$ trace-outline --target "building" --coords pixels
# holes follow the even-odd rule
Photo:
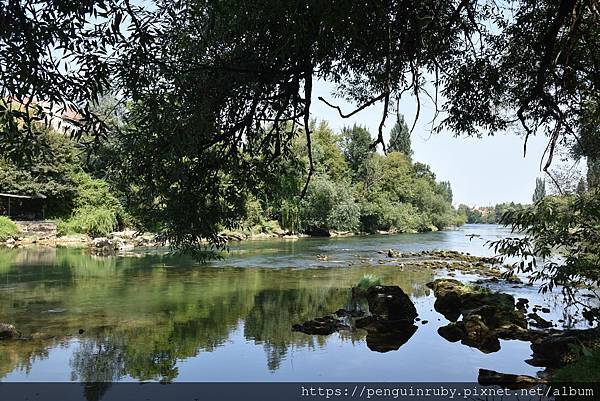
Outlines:
[[[8,216],[13,220],[43,220],[45,217],[45,196],[34,196],[0,193],[0,215]]]

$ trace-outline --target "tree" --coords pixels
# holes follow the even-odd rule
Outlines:
[[[404,120],[404,115],[398,114],[396,122],[390,133],[390,140],[388,148],[388,151],[393,152],[400,152],[404,154],[409,157],[411,157],[413,153],[411,146],[411,142],[410,133],[407,125]]]
[[[452,190],[450,181],[441,181],[438,185],[438,192],[446,199],[448,203],[452,204],[453,200],[453,192]]]
[[[363,180],[368,173],[368,161],[373,151],[370,147],[372,140],[371,136],[367,128],[355,124],[351,127],[344,127],[342,130],[342,139],[343,137],[342,147],[344,155],[351,168],[353,179],[355,181]]]
[[[545,180],[541,178],[537,177],[539,178],[536,178],[536,184],[534,192],[532,198],[532,200],[534,203],[542,199],[546,196],[545,184]]]
[[[307,183],[316,170],[312,159],[310,116],[315,78],[334,83],[334,93],[357,105],[355,111],[344,111],[325,98],[319,99],[346,118],[380,101],[384,105],[378,132],[371,146],[383,145],[383,127],[395,104],[408,90],[420,99],[425,95],[438,99],[426,89],[424,74],[435,76],[434,88],[443,90],[444,103],[434,105],[445,117],[436,128],[466,135],[492,134],[512,128],[523,130],[526,138],[539,131],[550,138],[544,170],[549,169],[557,142],[579,131],[584,105],[597,95],[599,54],[591,44],[600,41],[594,0],[552,1],[517,0],[507,14],[504,5],[473,0],[420,1],[323,2],[209,0],[155,1],[155,7],[145,9],[126,0],[79,2],[40,2],[36,0],[0,1],[0,15],[5,29],[0,29],[0,64],[12,67],[0,69],[0,97],[14,97],[27,104],[34,96],[77,109],[82,117],[77,124],[95,133],[102,132],[103,125],[89,107],[108,89],[108,82],[130,106],[126,117],[127,127],[123,135],[124,173],[132,177],[133,199],[137,199],[149,220],[159,222],[164,235],[174,246],[195,247],[205,238],[218,243],[218,228],[232,226],[242,214],[247,194],[263,187],[262,180],[272,168],[290,153],[291,143],[296,135],[305,135],[308,150]],[[29,114],[2,107],[0,111],[0,147],[12,158],[23,157],[36,141]],[[299,195],[306,194],[306,183]]]
[[[23,160],[18,163],[3,155],[0,155],[0,192],[22,195],[43,196],[47,198],[46,204],[48,208],[47,213],[51,216],[64,213],[68,211],[75,195],[77,185],[73,175],[79,168],[79,161],[74,143],[66,137],[49,129],[44,129],[43,133],[39,134],[37,141],[45,149],[43,153],[39,153],[29,159]]]
[[[359,227],[359,208],[349,190],[348,186],[341,183],[332,182],[330,178],[326,176],[318,175],[311,182],[309,186],[306,198],[302,202],[301,223],[306,231],[315,234],[327,233],[330,230],[352,231]]]
[[[502,223],[511,227],[514,232],[522,235],[495,241],[490,244],[494,251],[504,259],[518,258],[518,261],[511,265],[508,275],[518,272],[531,273],[530,282],[540,282],[543,293],[559,285],[563,286],[563,291],[572,302],[582,303],[573,296],[581,288],[597,288],[600,284],[600,197],[596,194],[589,192],[581,196],[547,196],[530,207],[508,212],[502,217]],[[591,301],[587,307],[596,307],[598,298],[596,293],[595,301]],[[537,264],[542,260],[544,264]]]

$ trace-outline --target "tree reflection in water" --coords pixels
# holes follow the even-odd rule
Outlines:
[[[365,274],[375,272],[375,266],[344,268],[302,269],[220,268],[194,265],[190,260],[171,256],[148,256],[141,258],[94,258],[73,250],[57,249],[52,258],[26,257],[36,263],[9,264],[3,273],[0,302],[0,312],[4,319],[14,324],[26,334],[34,334],[39,340],[0,343],[0,378],[16,369],[26,368],[34,358],[44,357],[46,350],[63,342],[79,338],[79,344],[70,361],[71,380],[90,383],[118,381],[128,376],[140,381],[155,380],[169,383],[178,377],[178,362],[205,352],[210,352],[224,345],[234,330],[242,324],[244,338],[264,347],[268,370],[276,371],[293,347],[315,348],[324,346],[327,337],[311,336],[291,331],[291,325],[350,306],[349,288]],[[397,284],[414,297],[425,295],[428,291],[423,285],[433,277],[432,271],[402,271],[398,268],[387,266],[377,270],[387,284]],[[364,341],[365,332],[358,331],[338,334],[342,341]],[[106,389],[89,387],[89,391],[100,394]],[[13,259],[23,260],[23,256],[13,255]]]

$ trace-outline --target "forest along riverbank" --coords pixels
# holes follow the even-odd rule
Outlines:
[[[423,234],[273,241],[239,242],[222,260],[199,266],[190,258],[140,250],[137,258],[89,256],[85,250],[37,247],[0,250],[0,320],[4,338],[0,343],[0,379],[5,380],[74,380],[78,381],[127,380],[217,380],[226,374],[238,380],[383,380],[480,381],[517,380],[521,384],[545,379],[542,368],[560,365],[573,356],[573,338],[581,341],[586,322],[577,310],[565,308],[559,293],[541,294],[520,277],[501,278],[502,271],[483,244],[487,240],[507,235],[501,227],[471,225],[457,230]],[[594,330],[588,330],[589,347],[595,341]],[[245,363],[233,363],[243,353]]]
[[[59,235],[56,224],[51,221],[15,221],[19,230],[15,235],[0,241],[0,246],[11,248],[28,246],[71,247],[89,248],[95,254],[109,255],[141,247],[157,247],[168,246],[168,243],[160,241],[156,234],[148,232],[142,232],[132,229],[112,232],[105,236],[94,237],[84,234]],[[262,240],[277,239],[292,240],[302,238],[328,238],[345,237],[359,235],[370,235],[374,233],[364,233],[349,231],[328,230],[319,232],[319,235],[311,235],[303,233],[291,232],[276,227],[266,232],[255,232],[227,231],[220,234],[224,241],[229,243],[250,240]],[[385,235],[399,234],[395,231],[385,231],[379,230],[374,234]],[[437,231],[436,227],[431,227],[430,231]]]

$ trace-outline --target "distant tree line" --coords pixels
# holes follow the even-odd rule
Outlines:
[[[524,209],[529,205],[524,205],[519,203],[507,202],[493,206],[481,207],[471,207],[461,203],[458,208],[458,213],[465,219],[468,224],[501,224],[503,215],[508,212],[519,211]]]

